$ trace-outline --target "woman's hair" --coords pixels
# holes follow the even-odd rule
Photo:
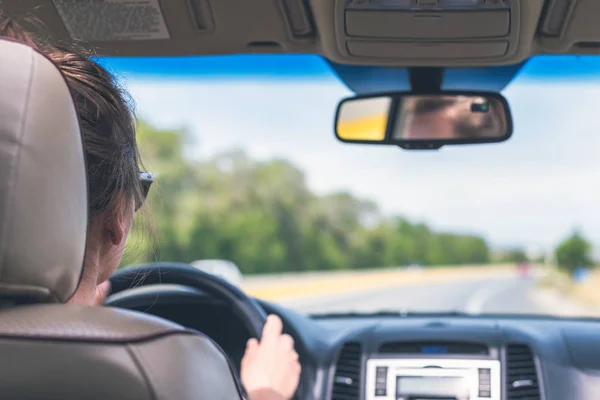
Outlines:
[[[77,51],[36,38],[20,27],[16,21],[0,12],[0,36],[6,37],[22,42],[43,52],[54,62],[64,75],[72,94],[81,126],[87,167],[89,200],[89,217],[93,217],[104,211],[116,206],[117,194],[123,193],[126,199],[135,200],[137,205],[143,202],[142,188],[140,180],[140,157],[135,135],[135,120],[130,99],[106,70],[82,51]]]

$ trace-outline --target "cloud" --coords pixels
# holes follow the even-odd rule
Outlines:
[[[600,99],[600,84],[564,83],[513,83],[505,92],[513,110],[516,130],[511,141],[501,144],[445,148],[438,152],[408,152],[390,147],[342,144],[334,138],[333,119],[337,102],[351,92],[335,80],[307,81],[193,81],[180,82],[137,81],[132,79],[127,83],[137,102],[140,116],[161,127],[186,126],[196,133],[198,140],[197,155],[207,155],[234,147],[243,148],[256,158],[285,157],[304,170],[310,187],[320,193],[344,190],[376,201],[385,213],[402,215],[426,222],[439,229],[481,233],[497,245],[523,244],[550,247],[569,233],[573,227],[580,227],[600,248],[600,214],[596,210],[600,203],[600,113],[596,110]]]

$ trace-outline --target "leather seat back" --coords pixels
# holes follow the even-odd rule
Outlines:
[[[2,398],[14,400],[43,400],[108,399],[131,400],[151,399],[164,400],[229,400],[242,398],[233,370],[223,352],[207,337],[156,317],[124,310],[106,308],[48,304],[17,307],[0,312],[0,391]]]
[[[84,155],[78,120],[67,84],[58,70],[45,56],[25,45],[0,38],[0,397],[13,400],[136,399],[230,400],[242,398],[240,386],[224,353],[207,337],[162,319],[139,313],[101,307],[87,307],[62,304],[72,296],[80,280],[84,255],[87,225],[87,194]]]
[[[0,44],[0,298],[20,299],[39,302],[64,302],[73,295],[80,278],[86,240],[87,220],[87,193],[84,157],[78,120],[68,88],[58,69],[46,58],[29,47],[12,41],[2,40]]]

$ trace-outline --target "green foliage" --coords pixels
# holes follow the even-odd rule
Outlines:
[[[556,257],[559,268],[563,269],[565,271],[570,273],[580,267],[584,268],[592,266],[593,264],[591,256],[592,247],[579,232],[574,232],[570,237],[560,244],[556,250]]]
[[[520,263],[524,263],[528,261],[528,258],[525,251],[521,249],[514,249],[503,255],[503,261],[506,262],[518,264]]]
[[[138,128],[138,140],[145,168],[158,176],[148,199],[155,235],[155,244],[146,238],[147,226],[143,213],[137,217],[123,264],[160,260],[188,262],[198,259],[222,258],[231,260],[241,267],[243,274],[276,272],[326,270],[396,266],[417,263],[424,265],[485,263],[489,261],[489,250],[485,241],[477,237],[432,232],[425,224],[414,224],[402,218],[383,218],[374,203],[357,198],[348,193],[337,193],[321,196],[315,194],[307,187],[303,173],[285,160],[256,161],[251,159],[242,151],[230,151],[211,158],[188,157],[185,153],[186,131],[158,130],[140,121]]]

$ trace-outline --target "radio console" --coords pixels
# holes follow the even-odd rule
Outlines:
[[[366,373],[366,400],[500,400],[501,375],[500,361],[487,359],[411,358],[374,358],[367,360]]]

